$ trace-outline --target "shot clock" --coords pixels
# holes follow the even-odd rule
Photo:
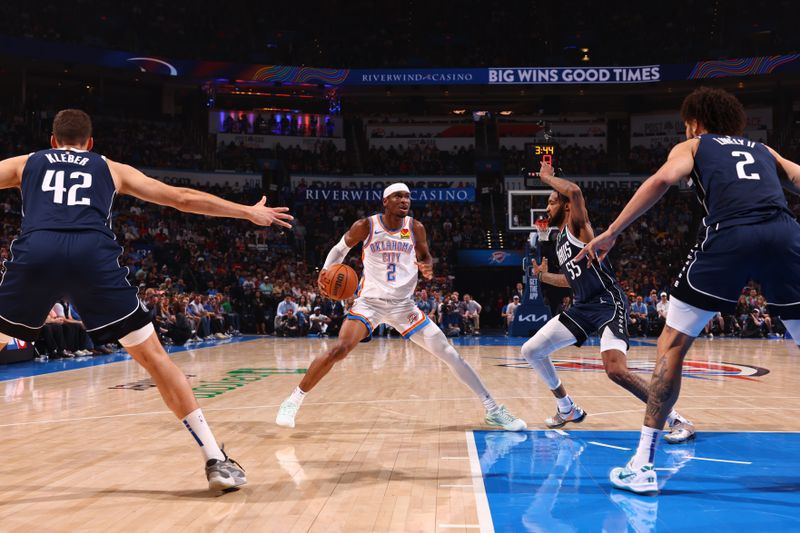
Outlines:
[[[558,150],[556,145],[551,143],[525,143],[526,163],[526,167],[524,173],[526,180],[526,187],[533,187],[534,181],[528,182],[531,178],[538,178],[539,170],[542,162],[547,162],[556,169],[558,168]]]

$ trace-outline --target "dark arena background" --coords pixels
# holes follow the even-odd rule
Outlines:
[[[93,118],[93,151],[173,186],[199,189],[238,203],[289,207],[291,229],[187,213],[118,194],[110,214],[123,268],[150,313],[159,341],[185,375],[219,440],[246,470],[249,483],[225,495],[208,491],[193,439],[163,404],[155,383],[118,343],[95,344],[66,295],[56,302],[37,341],[13,340],[0,352],[3,470],[0,521],[2,531],[657,531],[800,530],[800,406],[797,345],[761,291],[762,279],[748,280],[733,311],[713,317],[686,356],[678,410],[697,427],[696,439],[657,448],[659,495],[645,496],[613,489],[607,473],[635,451],[645,405],[605,375],[598,336],[551,354],[563,384],[588,415],[584,422],[550,430],[544,421],[557,409],[552,393],[519,350],[548,320],[574,305],[571,290],[540,282],[533,268],[546,257],[551,274],[559,272],[555,228],[544,221],[550,188],[538,178],[542,160],[551,163],[558,175],[580,186],[595,235],[603,232],[687,133],[679,112],[683,99],[700,86],[724,89],[741,101],[748,116],[744,136],[800,162],[800,11],[793,1],[576,2],[303,2],[76,2],[69,4],[9,1],[0,5],[0,147],[3,159],[49,148],[54,116],[60,109],[81,108]],[[480,404],[445,363],[408,339],[420,321],[405,331],[372,322],[371,341],[359,343],[306,398],[294,429],[275,425],[276,414],[316,359],[334,349],[354,301],[325,298],[316,281],[329,252],[358,219],[383,212],[383,190],[396,182],[410,187],[410,216],[425,226],[434,276],[420,279],[413,296],[421,318],[437,326],[498,400],[527,424],[527,431],[507,431],[485,424]],[[627,368],[649,381],[668,301],[706,214],[692,185],[683,181],[621,235],[609,258],[629,306]],[[11,263],[23,213],[20,188],[0,190],[0,259]],[[342,261],[362,276],[362,246],[359,242]],[[786,193],[790,210],[800,214],[798,196]]]

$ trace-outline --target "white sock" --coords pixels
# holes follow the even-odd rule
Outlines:
[[[683,417],[676,411],[672,410],[667,417],[667,422],[670,427],[674,425],[677,421],[678,422],[684,423],[688,421]]]
[[[561,398],[556,398],[557,406],[558,404],[558,409],[560,413],[567,413],[571,411],[573,407],[574,403],[568,394]]]
[[[485,408],[487,412],[491,413],[497,411],[499,407],[496,402],[491,396],[486,396],[482,401]]]
[[[296,388],[293,392],[290,397],[290,401],[297,404],[298,406],[303,403],[302,402],[304,398],[306,393],[302,391],[299,387],[296,387]]]
[[[224,455],[220,449],[212,432],[203,415],[202,410],[198,408],[187,415],[183,420],[183,424],[187,428],[201,448],[201,452],[204,454],[206,461],[213,459],[224,460]]]
[[[636,471],[646,464],[653,464],[654,458],[661,431],[647,426],[642,426],[638,448],[631,462],[631,466]]]

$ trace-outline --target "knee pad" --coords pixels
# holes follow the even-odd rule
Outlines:
[[[525,342],[521,349],[521,353],[525,359],[538,359],[547,357],[552,353],[557,350],[575,343],[577,338],[559,321],[557,317],[554,317],[543,326],[535,335]]]

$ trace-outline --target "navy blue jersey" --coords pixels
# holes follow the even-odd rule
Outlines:
[[[23,212],[20,235],[40,230],[68,231],[81,230],[95,230],[104,232],[113,237],[111,229],[111,209],[116,190],[107,164],[104,158],[96,153],[71,149],[50,149],[33,153],[29,157],[23,170],[21,186]]]
[[[564,228],[558,232],[556,243],[556,251],[561,271],[566,277],[572,289],[575,304],[598,302],[611,304],[617,302],[624,302],[622,291],[616,281],[612,266],[606,257],[598,266],[595,262],[587,269],[587,259],[577,263],[573,259],[586,245],[570,233],[566,223]]]
[[[759,223],[772,218],[782,211],[791,214],[778,177],[776,160],[764,145],[744,138],[709,134],[702,134],[694,160],[692,176],[698,197],[706,212],[704,226],[713,226],[719,229],[736,225]]]

